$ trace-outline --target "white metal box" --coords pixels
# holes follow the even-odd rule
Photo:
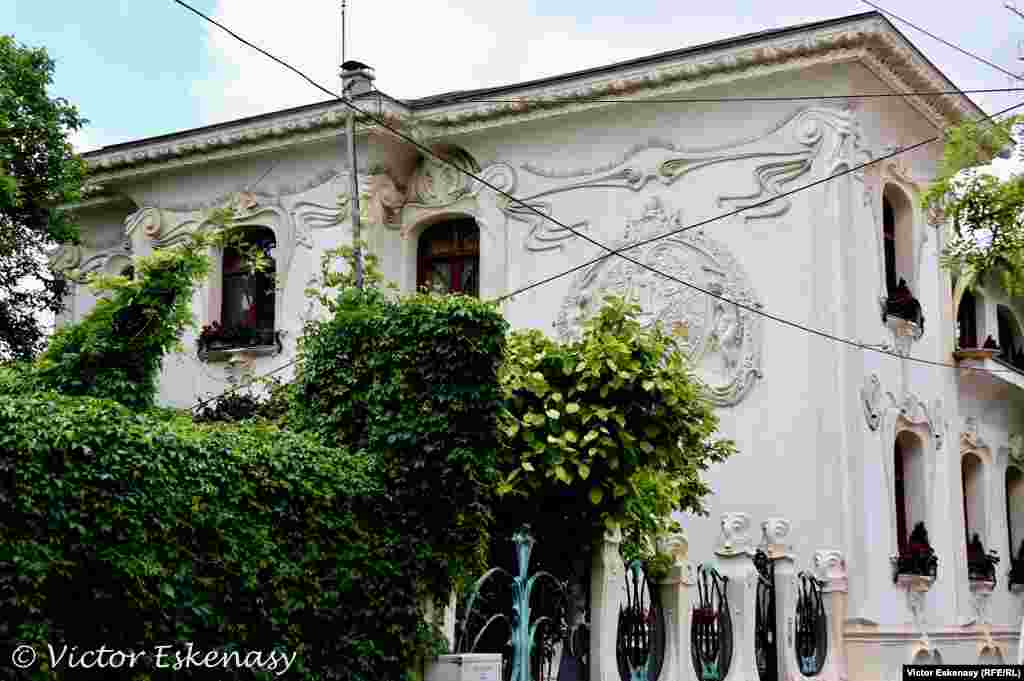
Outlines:
[[[426,667],[425,681],[501,681],[501,656],[498,652],[478,654],[452,654],[442,655],[432,661],[427,662]]]

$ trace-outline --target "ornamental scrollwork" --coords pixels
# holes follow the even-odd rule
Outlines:
[[[572,338],[578,334],[583,322],[595,314],[608,294],[619,295],[640,303],[640,323],[647,329],[657,324],[674,333],[682,351],[690,357],[702,381],[707,385],[712,402],[721,407],[739,403],[763,374],[761,366],[761,320],[756,311],[761,306],[744,271],[726,247],[700,231],[678,231],[681,225],[679,215],[669,217],[659,199],[649,202],[641,219],[628,221],[624,237],[610,246],[616,250],[629,247],[630,259],[608,258],[594,263],[581,271],[572,285],[554,326],[561,337]],[[671,274],[673,278],[667,278],[654,271]],[[660,239],[643,243],[662,234]]]
[[[751,173],[753,192],[722,190],[715,198],[719,208],[741,211],[745,220],[778,217],[789,211],[792,202],[783,195],[791,182],[811,171],[816,158],[821,157],[829,168],[841,161],[859,159],[862,154],[860,128],[852,111],[837,108],[807,107],[792,114],[763,134],[720,145],[698,148],[687,148],[662,139],[653,139],[633,146],[614,159],[589,167],[564,169],[543,167],[527,162],[521,169],[535,177],[569,181],[523,198],[523,202],[537,210],[524,209],[521,204],[505,208],[510,218],[530,222],[533,226],[526,239],[526,248],[532,252],[561,248],[564,241],[576,235],[570,230],[550,226],[536,211],[549,215],[552,207],[546,201],[554,195],[585,188],[622,189],[637,192],[651,185],[669,186],[687,176],[722,163],[756,161]]]

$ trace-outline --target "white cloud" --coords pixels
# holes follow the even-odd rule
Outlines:
[[[535,16],[528,0],[483,3],[466,0],[421,0],[399,3],[349,0],[347,56],[375,67],[378,87],[393,97],[410,98],[457,90],[496,86],[607,64],[766,28],[808,21],[806,17],[773,17],[769,25],[727,16],[689,17],[683,26],[671,15],[658,22],[641,23],[618,17]],[[244,37],[306,72],[310,77],[335,92],[338,88],[340,5],[336,0],[294,0],[284,3],[253,3],[249,0],[218,0],[214,17]],[[325,100],[327,96],[291,72],[210,25],[204,41],[212,64],[209,78],[193,83],[192,94],[198,98],[203,125]]]

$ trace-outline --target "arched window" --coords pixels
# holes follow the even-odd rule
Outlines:
[[[244,236],[244,246],[258,248],[270,259],[271,267],[265,272],[251,272],[244,256],[243,249],[228,247],[224,249],[222,300],[220,326],[225,329],[252,329],[265,342],[273,342],[261,337],[272,338],[275,326],[275,272],[273,254],[276,244],[274,232],[267,228],[246,229]]]
[[[914,434],[908,431],[901,431],[897,436],[894,448],[894,499],[896,515],[897,548],[901,554],[906,550],[911,531],[916,524],[927,520],[925,502],[926,496],[923,446],[920,439]]]
[[[892,185],[887,185],[883,192],[882,206],[883,210],[883,242],[886,289],[887,295],[891,296],[896,293],[901,278],[905,280],[909,286],[913,281],[914,260],[913,255],[913,208],[909,199],[904,192]]]
[[[1015,559],[1019,556],[1021,547],[1024,542],[1024,473],[1017,466],[1008,466],[1005,478],[1007,524],[1011,557]]]
[[[977,331],[977,306],[975,296],[969,291],[965,291],[961,298],[957,315],[959,331],[959,347],[963,349],[980,347]]]
[[[1012,312],[1006,307],[1002,305],[997,305],[998,342],[1002,352],[1001,359],[1020,369],[1024,369],[1024,344],[1022,344],[1020,328]]]
[[[894,448],[894,465],[896,526],[898,550],[901,554],[905,552],[909,531],[907,524],[907,515],[904,458],[901,449],[899,437],[897,438]]]
[[[965,540],[969,543],[976,533],[983,538],[987,536],[986,531],[984,504],[983,465],[981,459],[973,453],[965,453],[962,458],[961,464],[962,476],[962,490],[964,509]]]
[[[419,288],[426,287],[435,292],[448,293],[462,293],[474,296],[479,296],[479,228],[472,218],[461,218],[442,221],[429,227],[421,234],[418,244],[417,284]]]

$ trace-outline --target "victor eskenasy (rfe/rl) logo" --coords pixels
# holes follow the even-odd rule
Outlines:
[[[156,645],[149,651],[124,651],[103,646],[81,650],[76,646],[46,644],[50,667],[54,669],[110,669],[133,668],[144,659],[150,660],[157,669],[181,670],[192,668],[250,669],[274,672],[276,676],[281,676],[289,670],[297,655],[276,651],[210,650],[204,651],[196,648],[193,643],[188,642],[183,645]],[[21,669],[31,668],[37,661],[38,655],[33,646],[23,644],[16,647],[10,657],[14,666]]]

